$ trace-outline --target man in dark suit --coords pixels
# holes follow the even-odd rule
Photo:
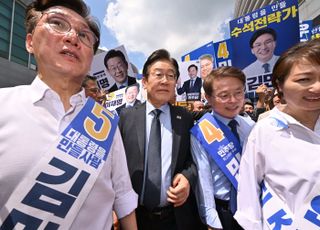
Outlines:
[[[201,92],[202,82],[201,78],[197,77],[198,69],[198,68],[196,65],[192,64],[188,67],[188,74],[190,78],[190,79],[184,82],[182,87],[178,87],[177,89],[177,93],[180,95],[184,93],[186,93],[186,100],[189,101],[195,101],[200,100],[201,96]]]
[[[178,65],[175,59],[171,58],[169,53],[164,49],[153,52],[146,62],[143,68],[143,77],[142,81],[147,93],[147,102],[128,109],[123,109],[120,115],[119,127],[122,135],[126,152],[129,171],[133,187],[139,196],[139,204],[136,211],[138,226],[139,230],[150,229],[148,230],[173,229],[201,229],[204,227],[200,221],[193,193],[191,189],[197,177],[196,169],[191,157],[190,146],[190,135],[189,130],[193,125],[193,121],[192,117],[184,108],[172,106],[168,102],[174,97],[176,81],[179,76]],[[155,126],[159,132],[157,138],[154,135]],[[155,142],[156,138],[161,143]],[[156,171],[159,175],[155,176]]]
[[[121,113],[122,109],[135,106],[141,104],[141,101],[137,99],[137,95],[139,94],[139,84],[137,83],[134,84],[126,87],[125,92],[125,100],[126,102],[122,105],[117,108],[116,109],[118,116]]]
[[[107,70],[115,82],[113,86],[107,90],[110,92],[112,92],[125,87],[136,83],[136,79],[133,77],[128,76],[128,68],[129,66],[127,61],[124,55],[120,50],[115,50],[113,49],[108,51],[104,59],[104,64]]]

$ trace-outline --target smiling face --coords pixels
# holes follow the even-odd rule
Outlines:
[[[212,71],[213,67],[213,62],[210,60],[206,58],[200,60],[200,70],[201,78],[203,79]]]
[[[73,78],[81,84],[83,78],[89,71],[93,56],[93,48],[89,47],[79,40],[77,33],[84,30],[89,30],[89,27],[83,17],[68,8],[56,6],[48,9],[42,16],[32,33],[27,34],[26,41],[26,47],[29,53],[33,53],[37,62],[39,75],[42,80],[47,83],[51,81],[58,76]],[[54,16],[52,15],[62,18],[70,23],[72,29],[67,33],[59,33],[53,30],[48,24],[49,17]]]
[[[121,84],[122,84],[126,81],[127,77],[127,71],[128,67],[126,63],[119,57],[113,57],[109,59],[106,64],[107,66],[108,71],[115,81]]]
[[[139,92],[138,86],[130,86],[127,90],[125,94],[127,104],[128,103],[133,103],[136,99]]]
[[[219,78],[214,79],[212,84],[213,90],[213,95],[206,95],[207,100],[214,110],[215,112],[224,117],[232,119],[242,110],[244,102],[244,87],[243,82],[238,79],[234,77],[225,77]]]
[[[167,103],[174,97],[175,91],[176,79],[168,76],[176,76],[175,69],[171,62],[164,60],[159,60],[150,65],[148,69],[148,76],[144,76],[142,80],[145,90],[146,88],[148,101],[157,108]]]
[[[190,79],[195,79],[197,76],[197,71],[196,67],[190,67],[188,71],[188,76],[189,74]]]
[[[272,35],[268,33],[266,33],[261,35],[254,41],[254,42],[252,45],[252,50],[251,48],[252,54],[254,54],[255,55],[257,59],[263,63],[265,63],[269,61],[272,57],[273,56],[276,45],[276,43]]]
[[[320,65],[313,65],[309,63],[302,63],[302,62],[293,66],[290,73],[285,79],[282,85],[279,85],[279,89],[283,94],[287,104],[288,113],[292,116],[298,119],[304,116],[308,113],[316,113],[320,114]]]

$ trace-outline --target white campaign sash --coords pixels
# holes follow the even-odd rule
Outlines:
[[[313,230],[320,229],[320,198],[319,191],[320,186],[315,187],[309,195],[305,200],[303,206],[299,208],[296,214],[293,214],[284,202],[282,201],[268,184],[266,181],[263,181],[261,186],[262,190],[261,202],[262,210],[263,222],[264,226],[268,226],[269,229],[276,230]]]
[[[92,188],[107,158],[116,128],[117,128],[118,117],[113,114],[91,99],[88,100],[84,107],[61,134],[47,153],[42,156],[39,156],[40,160],[27,175],[23,178],[10,197],[0,212],[0,229],[10,230],[11,229],[26,229],[30,230],[37,229],[69,229]]]

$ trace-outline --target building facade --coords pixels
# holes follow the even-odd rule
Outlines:
[[[24,84],[30,84],[36,75],[36,63],[32,55],[27,52],[25,46],[25,41],[26,33],[24,24],[25,12],[25,8],[32,0],[5,0],[0,2],[0,70],[0,87],[6,87]]]

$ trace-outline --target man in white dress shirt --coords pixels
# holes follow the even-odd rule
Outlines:
[[[36,229],[30,219],[31,214],[33,219],[49,222],[47,226],[58,225],[56,215],[50,217],[42,211],[38,216],[32,213],[41,209],[21,204],[20,199],[16,200],[14,195],[28,193],[27,189],[19,189],[21,183],[29,179],[29,173],[39,166],[44,155],[54,159],[55,156],[51,148],[62,132],[83,108],[87,100],[81,84],[88,72],[94,55],[99,45],[100,32],[98,26],[89,14],[89,10],[82,0],[71,0],[67,1],[53,0],[44,1],[36,0],[29,5],[26,12],[26,25],[27,29],[26,42],[27,51],[35,56],[38,67],[38,74],[31,85],[0,89],[0,100],[2,104],[2,110],[0,118],[0,159],[2,163],[0,167],[0,204],[1,210],[0,229],[13,229],[22,223]],[[116,211],[123,229],[137,229],[134,211],[137,205],[137,196],[132,188],[128,172],[125,154],[120,132],[116,128],[106,160],[90,189],[84,199],[79,202],[77,196],[72,198],[77,205],[76,210],[71,208],[62,221],[69,222],[67,229],[110,229],[112,224],[112,209]],[[10,219],[6,207],[23,207],[24,220]],[[51,197],[41,196],[38,201],[48,203]],[[74,194],[84,194],[75,187],[68,192]],[[80,171],[86,171],[85,165],[81,163]],[[66,199],[58,196],[55,201],[62,200],[62,204]],[[66,162],[61,161],[70,168],[77,169]],[[69,181],[64,178],[66,173],[62,172],[61,179]],[[10,227],[3,227],[8,219]],[[56,203],[52,205],[60,208],[61,204]],[[64,195],[69,197],[67,194],[60,192],[60,196]],[[47,163],[46,168],[53,170]],[[85,187],[90,180],[85,180]],[[28,208],[33,211],[27,213]],[[106,117],[100,114],[102,119]],[[92,174],[88,173],[90,179]],[[14,208],[12,212],[18,210]],[[23,222],[28,217],[27,222]]]

